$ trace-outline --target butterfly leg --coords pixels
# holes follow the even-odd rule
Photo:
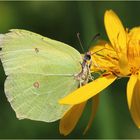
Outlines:
[[[80,84],[80,87],[84,86],[83,85],[83,80],[79,80]]]
[[[93,81],[94,79],[95,78],[91,75],[90,68],[92,64],[92,62],[91,60],[87,67],[88,77],[89,80]]]
[[[89,78],[89,80],[93,81],[94,79],[94,78],[90,73]]]

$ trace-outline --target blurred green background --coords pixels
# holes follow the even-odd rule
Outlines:
[[[140,19],[138,14],[140,13],[140,2],[100,2],[82,2],[78,1],[72,2],[58,2],[36,1],[24,2],[0,2],[0,33],[6,33],[9,29],[13,28],[17,28],[29,30],[54,39],[64,42],[74,47],[78,50],[81,51],[76,35],[77,31],[81,33],[81,39],[83,43],[86,51],[88,47],[87,45],[95,34],[100,33],[102,37],[107,39],[104,27],[103,18],[105,10],[109,9],[113,9],[119,16],[122,20],[125,26],[131,28],[131,27],[140,25]],[[128,109],[126,97],[126,84],[128,79],[122,79],[118,80],[100,94],[100,105],[95,119],[90,130],[83,137],[82,133],[85,127],[89,117],[90,113],[90,101],[83,115],[75,129],[68,137],[64,137],[59,134],[58,126],[59,122],[49,123],[40,122],[28,120],[18,120],[15,115],[15,114],[7,100],[4,93],[4,85],[5,75],[2,66],[0,68],[0,134],[0,138],[140,138],[140,131],[134,124],[132,120]]]

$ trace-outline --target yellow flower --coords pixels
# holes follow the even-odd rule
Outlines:
[[[74,105],[65,113],[63,117],[60,121],[59,128],[60,133],[66,136],[67,135],[73,130],[78,122],[78,121],[80,118],[82,114],[87,102],[86,101],[79,104],[75,105]],[[92,111],[90,116],[89,121],[86,128],[85,129],[83,134],[85,134],[90,127],[92,123],[96,113],[98,107],[99,101],[99,96],[97,95],[93,97],[92,100]]]
[[[129,80],[127,86],[127,96],[128,106],[131,113],[131,115],[136,125],[140,128],[140,74],[140,27],[136,27],[128,31],[128,29],[125,30],[120,20],[116,14],[111,10],[109,10],[105,12],[104,20],[106,31],[110,41],[110,43],[109,43],[105,41],[101,41],[99,44],[92,48],[90,50],[92,54],[92,59],[93,63],[91,69],[91,71],[98,71],[102,72],[102,75],[98,78],[73,92],[59,101],[62,104],[69,104],[73,105],[82,104],[92,97],[93,97],[108,86],[118,78],[129,77]],[[100,50],[102,51],[97,51]]]
[[[104,48],[104,50],[93,56],[92,57],[92,58],[96,65],[98,64],[100,66],[94,66],[91,68],[99,70],[100,69],[104,69],[108,72],[110,72],[117,77],[129,77],[129,80],[127,84],[127,100],[129,109],[132,117],[137,127],[140,128],[140,77],[140,27],[136,27],[130,30],[131,31],[125,30],[124,29],[122,23],[114,12],[110,10],[111,11],[106,11],[105,16],[105,25],[108,36],[110,40],[111,44],[105,42],[96,46],[94,47],[96,48],[91,48],[92,53],[102,48]]]

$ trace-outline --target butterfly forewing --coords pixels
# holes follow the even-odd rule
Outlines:
[[[61,118],[63,114],[69,107],[69,106],[58,105],[58,100],[71,92],[76,89],[79,85],[79,81],[75,80],[74,75],[81,71],[81,67],[80,63],[82,60],[80,53],[71,47],[65,44],[42,36],[28,31],[15,29],[10,32],[4,35],[3,36],[0,44],[2,48],[1,55],[2,64],[3,64],[6,75],[8,76],[5,83],[5,92],[8,99],[12,107],[16,111],[17,117],[21,119],[26,118],[34,120],[37,120],[49,122],[57,120]]]

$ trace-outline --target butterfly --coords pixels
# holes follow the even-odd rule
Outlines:
[[[91,56],[90,52],[85,53],[84,57],[75,49],[70,46],[66,44],[40,35],[29,31],[18,29],[12,29],[8,33],[0,35],[0,48],[3,48],[0,52],[0,56],[5,73],[7,77],[5,83],[5,93],[7,98],[16,114],[17,118],[22,119],[26,118],[27,119],[35,120],[39,121],[52,122],[62,118],[64,112],[70,108],[70,105],[60,105],[57,101],[67,95],[81,86],[87,84],[91,77],[90,72],[91,60]]]

